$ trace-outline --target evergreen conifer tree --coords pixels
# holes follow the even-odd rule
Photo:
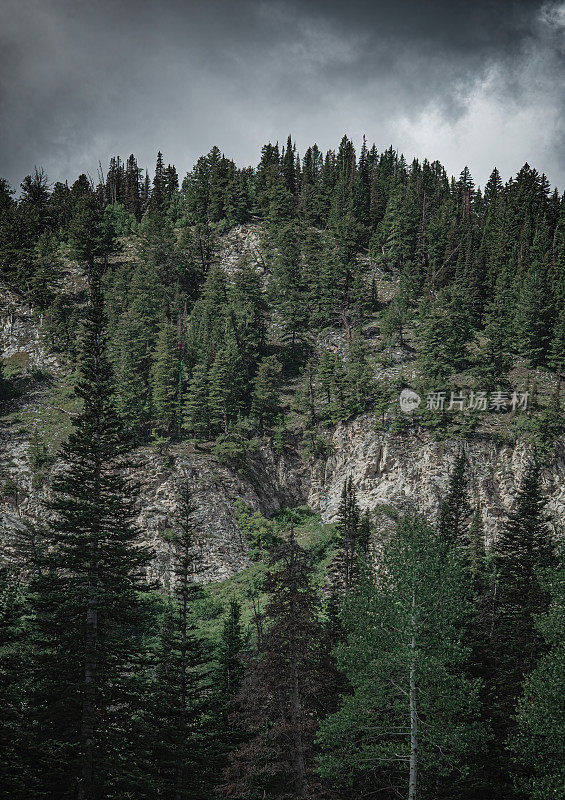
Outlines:
[[[318,600],[311,584],[311,568],[308,555],[297,543],[292,529],[288,539],[273,553],[272,568],[265,581],[264,589],[269,596],[265,612],[270,623],[262,638],[261,650],[250,664],[239,698],[242,710],[237,719],[249,737],[232,756],[230,765],[225,773],[224,794],[234,798],[245,798],[257,794],[286,800],[311,797],[319,783],[314,772],[314,738],[319,716],[318,697],[325,680],[318,651],[322,633],[317,617]]]
[[[535,624],[536,617],[548,611],[549,594],[545,581],[547,570],[554,565],[554,550],[544,512],[545,500],[540,489],[540,465],[534,461],[527,467],[520,485],[515,507],[511,513],[494,548],[496,571],[496,610],[490,646],[493,662],[490,691],[491,697],[490,704],[498,769],[495,779],[511,795],[509,755],[504,745],[507,738],[515,733],[514,716],[524,677],[534,669],[545,646],[542,637]]]
[[[511,513],[495,546],[498,581],[498,626],[501,643],[499,654],[507,669],[501,669],[509,695],[515,694],[522,676],[534,666],[540,651],[540,638],[534,626],[534,616],[546,611],[549,599],[547,590],[544,586],[543,572],[553,565],[554,551],[544,510],[545,502],[540,485],[540,465],[534,461],[527,467],[520,485],[515,507]]]
[[[90,195],[80,198],[75,207],[68,229],[68,237],[72,256],[78,261],[86,264],[90,275],[94,272],[95,258],[102,258],[107,261],[108,255],[116,249],[117,245],[114,232],[109,222],[104,216],[95,196]]]
[[[256,268],[247,259],[243,259],[234,274],[233,285],[229,294],[228,313],[233,333],[248,385],[255,373],[259,359],[265,343],[267,333],[266,326],[267,305]]]
[[[526,678],[517,713],[516,726],[509,743],[513,758],[513,768],[518,789],[523,791],[532,800],[545,800],[551,797],[563,797],[565,753],[565,722],[562,709],[565,692],[565,581],[564,568],[562,564],[546,577],[551,598],[548,612],[536,619],[536,627],[543,638],[546,649],[535,668]]]
[[[180,427],[180,417],[182,404],[181,391],[181,369],[177,333],[167,319],[161,325],[158,333],[154,361],[152,368],[152,406],[155,419],[160,430],[167,435],[176,435]]]
[[[239,351],[233,338],[229,337],[225,343],[218,348],[214,361],[209,372],[209,382],[208,403],[211,425],[219,428],[224,434],[228,434],[228,426],[244,408],[245,375]]]
[[[338,514],[337,539],[340,549],[337,559],[337,566],[340,582],[347,593],[353,585],[357,539],[359,531],[360,514],[356,498],[356,493],[352,478],[350,477],[344,482]]]
[[[355,333],[348,343],[344,382],[345,386],[345,400],[348,412],[352,415],[362,413],[374,399],[375,389],[374,391],[373,377],[368,360],[368,350],[362,333]]]
[[[150,208],[152,212],[162,212],[166,197],[165,190],[165,170],[162,153],[158,151],[155,172],[150,199]]]
[[[192,615],[192,604],[202,593],[195,579],[200,567],[196,551],[194,510],[188,485],[183,485],[180,490],[179,514],[172,544],[174,590],[169,599],[163,623],[157,660],[156,678],[152,700],[152,733],[154,748],[151,767],[154,771],[155,797],[177,800],[204,800],[212,795],[213,776],[210,772],[215,757],[212,750],[214,744],[206,726],[210,712],[206,697],[209,691],[206,647],[196,631]]]
[[[259,364],[253,387],[251,413],[258,421],[261,434],[267,429],[271,428],[281,411],[280,392],[280,387],[282,367],[276,356],[269,356],[262,359]]]
[[[455,552],[447,559],[440,535],[420,519],[402,519],[396,532],[383,545],[377,575],[368,570],[346,599],[343,616],[346,639],[337,647],[338,663],[353,687],[350,695],[343,696],[340,709],[323,721],[319,737],[323,751],[320,761],[320,772],[351,795],[363,797],[376,792],[387,798],[403,796],[413,800],[418,797],[460,797],[472,753],[484,745],[485,735],[479,720],[478,682],[470,678],[465,669],[470,654],[463,640],[463,628],[470,611],[465,564]]]
[[[245,638],[241,621],[241,607],[235,598],[232,598],[224,621],[217,659],[217,664],[214,674],[213,698],[217,729],[218,763],[221,768],[227,767],[227,755],[237,748],[244,738],[244,734],[234,721],[241,709],[238,699],[244,675],[243,650]]]
[[[565,304],[563,304],[560,310],[554,326],[548,361],[551,368],[561,374],[565,373]]]
[[[18,577],[5,567],[0,570],[0,702],[2,709],[0,724],[0,767],[2,774],[0,793],[1,800],[25,800],[40,790],[31,777],[34,768],[30,762],[32,740],[29,719],[25,711],[29,692],[29,653],[25,646],[26,628],[24,620],[25,608],[24,588]]]
[[[551,340],[551,296],[547,282],[549,247],[547,226],[545,220],[538,226],[530,254],[531,262],[522,282],[517,299],[515,325],[517,350],[527,359],[530,366],[537,367],[546,362]]]
[[[54,482],[50,507],[54,515],[47,538],[44,568],[34,577],[30,602],[36,616],[32,631],[36,655],[32,674],[35,685],[30,708],[37,732],[36,764],[46,796],[87,800],[136,790],[141,768],[135,757],[136,720],[141,708],[140,687],[144,664],[141,637],[146,610],[140,596],[146,587],[143,575],[149,552],[139,544],[137,531],[130,522],[134,512],[132,486],[119,471],[122,447],[119,422],[113,407],[111,372],[106,352],[105,319],[99,282],[96,275],[92,276],[91,301],[87,312],[77,394],[84,404],[62,453],[63,470]]]
[[[469,532],[469,519],[471,515],[471,508],[467,497],[468,481],[465,474],[466,460],[465,455],[462,450],[457,457],[450,478],[446,496],[440,506],[439,523],[439,533],[448,551],[454,547],[468,542]]]
[[[184,410],[184,425],[185,429],[192,433],[198,438],[200,438],[210,431],[210,424],[209,394],[208,377],[208,370],[204,364],[199,363],[194,368],[191,379],[188,386]]]
[[[427,316],[420,333],[421,343],[421,356],[422,368],[425,374],[433,378],[442,379],[462,369],[465,364],[468,353],[467,345],[471,337],[471,330],[469,318],[463,300],[457,292],[443,292]]]

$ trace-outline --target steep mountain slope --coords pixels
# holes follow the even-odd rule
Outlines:
[[[135,475],[141,486],[138,523],[155,551],[154,576],[166,583],[170,556],[167,533],[174,525],[180,486],[188,481],[198,510],[199,540],[203,555],[203,576],[206,581],[226,578],[248,564],[247,545],[238,528],[233,504],[238,499],[267,516],[286,506],[309,504],[327,522],[335,520],[344,479],[353,477],[361,507],[378,520],[379,510],[386,506],[420,512],[434,521],[457,453],[464,448],[473,505],[480,504],[487,544],[497,535],[502,517],[509,509],[532,447],[525,435],[513,441],[498,435],[494,418],[491,429],[460,440],[439,441],[424,427],[406,424],[403,430],[383,429],[377,413],[370,412],[325,427],[323,452],[313,457],[303,449],[299,423],[282,444],[266,438],[247,452],[244,465],[232,466],[220,463],[207,444],[183,442],[140,447],[135,453]],[[6,558],[17,558],[17,532],[27,520],[39,520],[45,515],[42,502],[49,494],[50,477],[57,468],[55,448],[69,430],[76,405],[68,363],[48,349],[41,318],[15,294],[3,287],[0,302],[0,347],[20,393],[2,419],[0,438],[2,551]],[[261,250],[260,230],[256,224],[237,227],[220,240],[218,262],[228,275],[242,257],[250,259],[264,279],[268,279]],[[543,473],[543,485],[548,498],[548,510],[557,534],[565,516],[565,441],[559,440],[547,458]],[[414,374],[414,358],[409,348],[393,348],[377,368],[377,374],[389,378]],[[345,345],[345,333],[332,328],[319,335],[316,347],[340,351]],[[398,289],[393,276],[386,276],[374,269],[380,298],[387,303]],[[63,290],[75,297],[85,287],[77,266],[71,265]],[[378,320],[365,326],[366,341],[376,354],[384,347]],[[546,381],[551,390],[551,375],[538,374],[538,382]],[[399,401],[393,396],[390,414]]]

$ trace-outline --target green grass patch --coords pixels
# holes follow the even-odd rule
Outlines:
[[[219,642],[226,614],[231,600],[235,599],[240,603],[242,611],[242,625],[252,639],[255,634],[254,622],[253,597],[261,612],[264,608],[267,598],[261,587],[268,569],[267,553],[263,559],[255,562],[246,569],[225,580],[208,584],[204,588],[203,597],[192,605],[197,626],[202,635],[214,645]],[[311,553],[313,564],[313,583],[321,591],[326,584],[325,571],[335,556],[336,550],[335,541],[336,525],[323,523],[318,515],[306,506],[292,509],[283,509],[273,516],[271,521],[282,534],[288,531],[292,522],[298,543]]]
[[[21,377],[25,372],[29,363],[29,352],[21,350],[14,353],[10,356],[3,359],[4,373],[5,378],[9,380],[13,380]]]
[[[3,419],[6,425],[18,425],[20,433],[34,437],[40,444],[46,461],[54,460],[62,444],[68,437],[72,429],[73,415],[80,411],[82,401],[74,395],[74,384],[69,377],[46,385],[46,391],[42,392],[40,397],[31,404],[21,406],[16,410],[5,415]]]

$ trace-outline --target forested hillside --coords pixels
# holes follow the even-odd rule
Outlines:
[[[159,152],[154,174],[116,156],[94,181],[87,175],[52,186],[40,168],[24,179],[18,196],[4,180],[0,184],[0,257],[4,342],[18,341],[0,359],[1,501],[14,525],[4,530],[0,649],[2,772],[1,798],[32,800],[266,798],[452,800],[565,798],[563,766],[563,616],[560,550],[564,424],[560,383],[565,367],[565,197],[528,163],[505,184],[495,168],[483,189],[477,188],[467,167],[453,179],[438,162],[407,162],[394,149],[356,148],[347,138],[325,155],[314,144],[301,157],[290,136],[283,147],[267,143],[256,168],[241,168],[214,147],[183,180]],[[165,484],[175,503],[154,537],[144,527],[146,507]],[[439,497],[429,497],[422,475],[408,477],[407,461],[444,475]],[[500,473],[517,452],[520,463],[518,486]],[[396,490],[379,498],[375,483],[388,481]],[[321,517],[301,503],[313,498]]]

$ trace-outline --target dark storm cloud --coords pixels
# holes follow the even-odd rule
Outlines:
[[[301,150],[314,140],[324,148],[335,146],[344,132],[358,140],[364,132],[381,149],[392,143],[409,156],[440,158],[451,171],[459,171],[466,162],[482,183],[495,162],[507,176],[528,159],[562,185],[565,171],[562,160],[565,3],[497,0],[349,0],[345,2],[227,0],[190,1],[108,0],[0,0],[3,13],[0,55],[0,172],[16,185],[35,163],[43,165],[52,179],[74,178],[81,170],[95,174],[99,159],[105,165],[110,155],[136,153],[142,165],[152,167],[158,147],[182,172],[215,143],[242,163],[256,163],[261,144],[293,133]]]

